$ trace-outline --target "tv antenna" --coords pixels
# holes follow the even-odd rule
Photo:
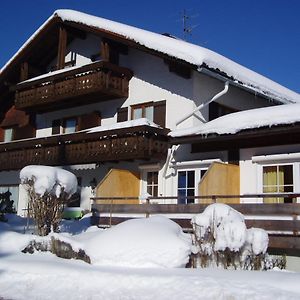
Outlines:
[[[190,16],[189,16],[186,10],[187,9],[184,9],[182,14],[183,32],[183,40],[187,41],[188,37],[191,36],[192,32],[192,30],[198,26],[199,26],[199,24],[192,26],[190,23],[191,19],[197,16],[198,15]]]

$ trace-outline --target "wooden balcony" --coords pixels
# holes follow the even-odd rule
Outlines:
[[[42,138],[36,138],[5,143],[0,144],[0,171],[9,170],[17,170],[27,165],[34,164],[53,165],[64,165],[88,163],[96,163],[113,161],[132,160],[136,159],[141,160],[154,160],[158,161],[166,158],[167,150],[168,146],[167,141],[166,130],[152,127],[145,125],[114,130],[90,133],[82,132],[71,134],[53,136]]]
[[[32,110],[39,111],[48,110],[86,104],[95,101],[103,101],[111,99],[128,97],[128,93],[129,81],[132,76],[132,72],[128,69],[120,67],[104,61],[100,61],[77,68],[66,69],[53,72],[54,74],[47,76],[43,75],[34,79],[22,82],[16,86],[15,103],[17,109],[24,110]]]

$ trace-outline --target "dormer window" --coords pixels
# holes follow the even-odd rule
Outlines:
[[[146,118],[151,121],[155,120],[154,119],[154,109],[152,101],[151,103],[146,103],[138,105],[132,106],[132,120],[138,119],[141,118]]]

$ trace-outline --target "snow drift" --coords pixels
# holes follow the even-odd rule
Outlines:
[[[87,254],[90,256],[92,264],[100,265],[138,267],[159,267],[168,268],[183,267],[187,264],[191,250],[191,240],[189,236],[183,233],[181,227],[174,222],[165,217],[157,216],[143,219],[133,219],[122,223],[104,231],[102,233],[96,232],[87,233],[82,236]]]

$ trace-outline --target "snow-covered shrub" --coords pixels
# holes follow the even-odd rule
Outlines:
[[[121,223],[100,233],[98,230],[89,232],[85,235],[87,237],[81,239],[85,246],[85,250],[91,259],[91,264],[120,267],[159,268],[173,268],[184,267],[188,262],[191,251],[191,239],[189,235],[184,233],[179,225],[166,217],[160,216],[153,216],[148,218],[132,219]]]
[[[43,236],[48,234],[52,230],[57,232],[59,223],[62,217],[62,213],[65,205],[69,200],[72,194],[76,193],[77,185],[77,180],[75,175],[68,171],[55,167],[31,165],[23,168],[20,173],[20,177],[21,183],[25,185],[28,193],[29,199],[28,206],[29,210],[28,212],[30,217],[34,219],[37,230],[37,234]]]
[[[219,203],[210,205],[205,209],[203,213],[195,215],[192,219],[192,223],[194,231],[194,265],[203,267],[214,266],[221,266],[225,268],[260,269],[264,269],[263,261],[268,245],[268,235],[265,230],[256,228],[247,229],[245,223],[243,215],[226,204]]]

